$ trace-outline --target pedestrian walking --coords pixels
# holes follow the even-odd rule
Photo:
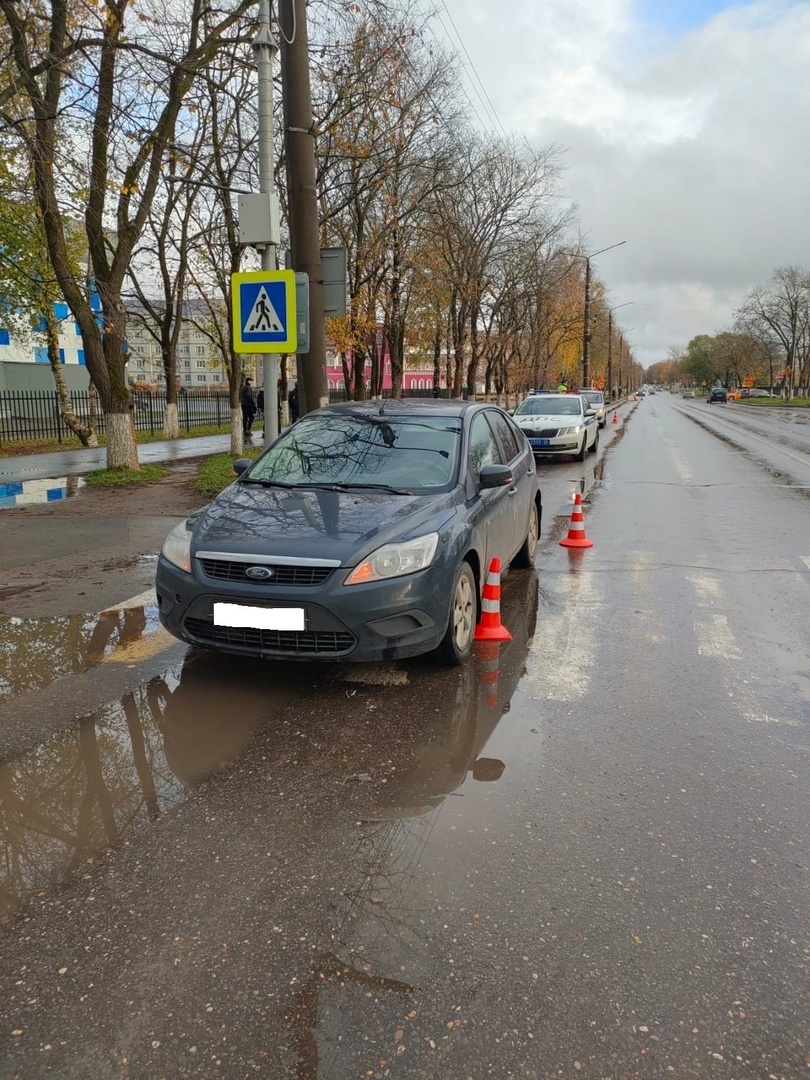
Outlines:
[[[252,379],[247,376],[242,390],[240,400],[243,422],[243,434],[246,436],[251,436],[251,429],[257,410],[256,403],[253,396]]]
[[[288,397],[288,401],[291,423],[295,423],[299,418],[299,403],[297,385],[296,383],[289,392]]]

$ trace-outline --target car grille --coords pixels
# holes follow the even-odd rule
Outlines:
[[[255,563],[273,570],[273,575],[267,579],[257,581],[246,575],[246,571],[253,564],[222,560],[200,559],[206,577],[223,581],[248,583],[252,585],[309,586],[316,586],[325,582],[333,571],[333,567]]]
[[[525,435],[529,438],[553,438],[557,437],[559,429],[547,429],[535,430],[523,428]]]
[[[199,641],[242,649],[253,652],[278,652],[292,654],[340,654],[349,651],[355,644],[355,638],[350,632],[330,631],[276,631],[218,626],[207,620],[190,618],[185,621],[185,630]]]

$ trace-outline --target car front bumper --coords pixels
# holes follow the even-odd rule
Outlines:
[[[548,440],[529,438],[529,443],[535,456],[560,453],[565,454],[578,453],[581,445],[581,436],[566,436]]]
[[[188,575],[160,556],[156,580],[160,621],[167,630],[179,639],[195,645],[239,655],[307,661],[366,661],[403,658],[429,652],[440,644],[447,626],[453,575],[449,568],[436,564],[418,573],[394,579],[344,587],[347,568],[336,568],[322,585],[302,587],[214,581],[204,577],[198,560],[193,560],[194,572]],[[213,617],[215,601],[264,608],[304,608],[305,631],[277,631],[217,626]]]

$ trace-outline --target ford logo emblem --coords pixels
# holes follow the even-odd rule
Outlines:
[[[245,569],[245,574],[249,579],[262,581],[270,579],[274,576],[274,571],[272,568],[264,566],[253,566]]]

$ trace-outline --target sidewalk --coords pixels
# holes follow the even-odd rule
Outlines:
[[[106,448],[98,448],[0,458],[0,485],[19,483],[29,480],[81,475],[106,467]],[[175,461],[226,452],[230,449],[230,435],[200,437],[141,444],[138,449],[140,463]]]

